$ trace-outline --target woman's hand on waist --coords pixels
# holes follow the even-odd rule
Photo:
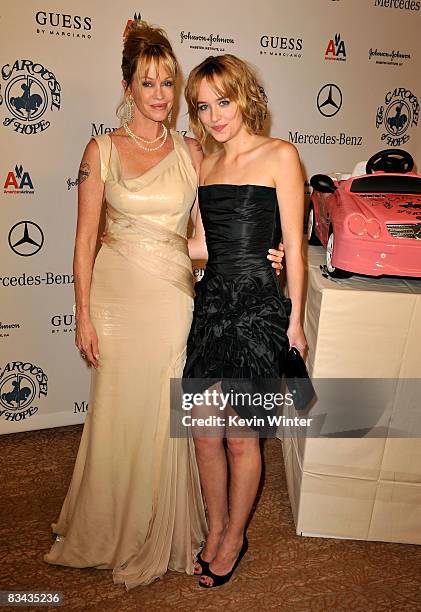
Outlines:
[[[276,275],[279,276],[283,268],[282,261],[284,257],[284,248],[282,242],[280,242],[277,249],[268,249],[268,253],[267,257],[272,263],[272,267],[275,267]]]

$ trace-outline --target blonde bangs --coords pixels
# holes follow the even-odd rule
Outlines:
[[[139,57],[136,69],[136,75],[138,80],[143,79],[148,73],[150,66],[154,64],[158,74],[161,67],[165,70],[165,74],[160,74],[161,78],[169,76],[175,80],[177,76],[178,68],[174,55],[164,48],[159,46],[153,46],[155,47],[150,47],[143,52]]]

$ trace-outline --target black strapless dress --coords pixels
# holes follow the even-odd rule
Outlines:
[[[281,231],[276,189],[264,186],[217,184],[199,187],[199,200],[209,256],[204,276],[195,286],[196,293],[193,320],[187,344],[187,356],[183,378],[210,379],[209,386],[215,381],[228,378],[254,379],[263,378],[279,378],[283,373],[285,357],[290,346],[286,332],[292,302],[282,294],[275,271],[267,257],[267,250],[279,244]]]

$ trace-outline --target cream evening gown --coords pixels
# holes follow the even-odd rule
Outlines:
[[[129,588],[150,583],[170,569],[193,574],[193,559],[207,530],[192,439],[171,439],[169,431],[169,378],[181,378],[185,360],[186,342],[192,318],[193,302],[192,274],[186,239],[189,214],[196,196],[197,180],[184,138],[172,131],[174,149],[154,167],[139,177],[122,179],[118,151],[108,135],[96,137],[101,157],[101,176],[104,181],[107,207],[107,235],[95,261],[92,279],[90,304],[91,318],[98,334],[100,359],[98,370],[93,369],[89,408],[69,489],[57,522],[52,524],[53,533],[59,534],[50,551],[44,558],[48,563],[83,568],[113,569],[113,581]]]

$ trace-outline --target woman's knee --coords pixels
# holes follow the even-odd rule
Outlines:
[[[196,454],[202,457],[211,457],[215,456],[220,453],[220,452],[223,447],[223,442],[222,438],[204,437],[194,438],[194,442],[195,446]]]
[[[232,456],[236,456],[240,457],[254,452],[259,449],[259,443],[258,439],[252,438],[233,438],[227,437],[227,443],[228,451]]]

